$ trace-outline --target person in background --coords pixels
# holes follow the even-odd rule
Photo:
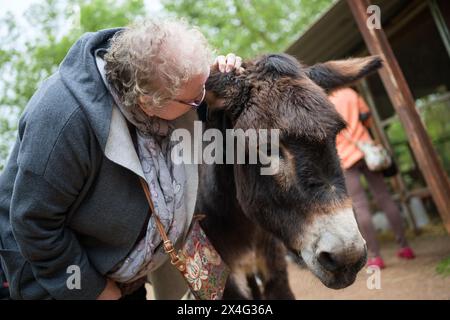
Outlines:
[[[329,98],[337,110],[347,123],[347,128],[340,133],[336,139],[337,149],[344,172],[348,192],[352,199],[356,218],[361,232],[367,243],[369,255],[367,266],[376,266],[382,269],[385,265],[380,253],[380,247],[376,237],[375,229],[373,225],[368,198],[360,179],[363,174],[377,204],[386,215],[400,246],[397,256],[404,259],[413,259],[415,256],[405,237],[403,221],[398,208],[390,195],[382,173],[369,170],[364,160],[364,154],[356,145],[357,141],[373,142],[367,129],[370,124],[370,111],[363,99],[352,88],[344,88],[331,93]]]

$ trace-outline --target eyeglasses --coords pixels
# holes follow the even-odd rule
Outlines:
[[[191,102],[187,102],[182,100],[173,99],[173,101],[190,106],[195,109],[196,109],[200,106],[204,99],[206,94],[206,90],[205,85],[203,85],[203,89],[201,95],[200,95]]]

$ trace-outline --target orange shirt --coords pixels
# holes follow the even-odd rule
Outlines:
[[[369,112],[369,108],[361,97],[352,88],[343,88],[332,93],[329,97],[330,101],[335,105],[336,109],[347,123],[347,128],[337,135],[336,141],[338,154],[341,160],[341,164],[342,168],[347,169],[364,157],[363,152],[358,149],[352,141],[372,141],[368,131],[361,121],[359,119],[359,114]]]

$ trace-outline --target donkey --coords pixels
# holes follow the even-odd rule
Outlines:
[[[336,134],[346,126],[344,120],[340,117],[327,97],[327,93],[336,88],[350,84],[382,66],[381,59],[375,56],[323,63],[308,67],[302,65],[293,57],[283,54],[269,54],[244,63],[245,70],[240,75],[233,72],[226,74],[213,71],[206,84],[208,112],[205,128],[216,128],[225,135],[225,129],[267,129],[276,128],[280,130],[278,162],[279,170],[275,175],[260,175],[261,164],[203,164],[199,166],[199,189],[196,211],[206,215],[200,223],[211,241],[231,270],[224,293],[224,299],[294,299],[288,280],[285,256],[288,251],[301,257],[310,271],[328,287],[336,289],[347,287],[353,283],[359,270],[365,265],[367,253],[365,242],[359,231],[347,192],[335,145]]]

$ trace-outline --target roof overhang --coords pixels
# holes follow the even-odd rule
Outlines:
[[[294,56],[301,61],[309,65],[318,62],[322,62],[327,60],[347,57],[355,54],[365,48],[364,43],[346,0],[339,0],[332,5],[330,9],[317,19],[285,52]],[[373,0],[372,4],[380,6],[381,12],[381,18],[383,27],[401,11],[406,6],[412,2],[408,0]]]

